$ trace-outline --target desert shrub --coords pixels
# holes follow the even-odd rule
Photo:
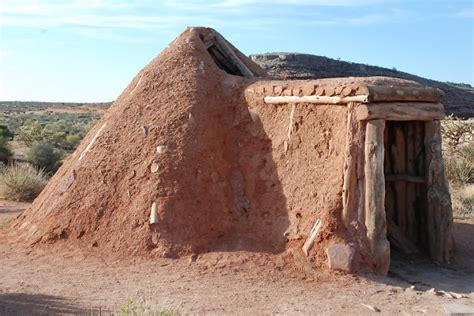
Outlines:
[[[462,120],[455,117],[451,115],[444,120],[441,125],[441,129],[445,151],[450,155],[454,155],[459,154],[463,144],[469,143],[473,141],[474,135],[474,120]]]
[[[39,124],[28,124],[19,128],[18,137],[18,139],[22,141],[29,147],[31,147],[35,142],[39,142],[43,141],[42,128]]]
[[[13,134],[8,128],[6,125],[0,125],[0,138],[11,139],[13,138]]]
[[[31,163],[38,167],[43,169],[47,172],[54,172],[60,167],[61,154],[52,144],[44,141],[40,141],[33,144],[30,149],[28,153],[28,158]]]
[[[122,308],[120,312],[122,316],[136,316],[140,315],[147,316],[178,316],[181,314],[177,311],[172,309],[156,309],[150,306],[149,302],[142,300],[136,301],[129,299],[126,305]]]
[[[38,169],[27,163],[22,163],[2,168],[0,171],[0,191],[3,198],[18,201],[32,201],[43,189],[47,182],[47,176],[43,170]]]
[[[59,144],[60,148],[67,150],[71,150],[75,149],[80,142],[82,140],[83,136],[77,134],[73,134],[71,135],[67,135],[61,140]]]
[[[53,144],[56,148],[68,151],[75,149],[79,142],[83,138],[90,128],[90,124],[86,121],[84,124],[80,121],[76,122],[73,118],[68,121],[56,121],[52,122],[44,121],[41,124],[34,121],[28,121],[18,129],[18,139],[24,142],[30,148],[35,142],[47,142]]]
[[[466,160],[474,163],[474,140],[473,142],[467,143],[462,145],[459,150],[459,155]]]
[[[452,204],[455,215],[464,217],[466,216],[470,216],[474,215],[474,185],[470,185],[466,186],[452,186],[451,191]]]
[[[12,153],[8,145],[8,139],[4,137],[0,136],[0,161],[5,161],[9,160],[12,156]]]
[[[456,185],[464,185],[470,183],[474,180],[474,161],[470,161],[464,158],[456,156],[446,156],[445,159],[445,169],[448,180]]]

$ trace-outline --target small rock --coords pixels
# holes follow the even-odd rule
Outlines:
[[[191,125],[195,123],[194,117],[193,117],[191,113],[189,113],[188,116],[188,121],[190,125],[191,123]]]
[[[155,162],[153,162],[150,168],[150,170],[152,173],[156,173],[159,169],[159,164]]]
[[[348,245],[342,244],[333,244],[326,250],[328,258],[329,269],[336,270],[351,271],[352,266],[352,262],[354,255],[354,249]]]
[[[449,298],[453,299],[454,297],[451,293],[447,292],[442,290],[443,291],[439,291],[439,294],[443,295]]]
[[[366,304],[361,303],[361,305],[373,311],[374,312],[380,312],[382,311],[378,308],[374,306]]]
[[[273,89],[274,94],[278,96],[279,95],[282,93],[283,88],[280,86],[274,86]]]
[[[411,309],[415,312],[419,312],[420,313],[426,314],[429,312],[425,309],[417,308],[413,308],[415,309]]]
[[[189,263],[196,262],[197,258],[198,258],[198,254],[192,254],[189,259],[189,262],[191,262]]]
[[[467,298],[467,295],[462,294],[453,292],[449,292],[454,298],[458,299],[463,298]]]
[[[303,88],[303,94],[306,96],[312,95],[313,94],[315,90],[315,86],[313,85],[305,85]]]
[[[162,154],[166,152],[167,152],[168,148],[166,145],[159,145],[161,146],[157,146],[156,149],[156,150],[158,154]]]
[[[446,314],[449,315],[473,315],[474,313],[474,307],[458,304],[444,304],[443,306]]]
[[[429,294],[439,295],[435,288],[432,288],[426,292]]]

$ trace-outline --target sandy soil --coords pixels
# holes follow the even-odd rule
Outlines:
[[[330,315],[353,314],[370,314],[374,312],[360,304],[374,305],[384,314],[418,315],[427,314],[432,315],[443,314],[443,304],[450,303],[474,305],[474,246],[469,241],[474,232],[474,219],[458,221],[455,225],[455,238],[457,242],[457,253],[454,265],[441,267],[417,258],[395,258],[389,277],[366,275],[352,276],[313,271],[310,278],[301,274],[281,271],[278,265],[267,266],[268,262],[279,262],[263,257],[276,255],[245,252],[211,253],[200,256],[194,261],[190,258],[145,260],[136,259],[118,260],[99,259],[73,249],[17,249],[0,242],[0,315],[25,315],[68,313],[117,313],[132,299],[155,309],[172,308],[184,314],[323,314]],[[28,205],[0,201],[0,220],[9,219]],[[432,288],[460,293],[467,297],[456,299],[428,292]],[[415,284],[416,290],[409,288]]]
[[[0,228],[1,228],[8,223],[15,217],[26,209],[30,204],[28,203],[17,202],[7,201],[0,200]]]

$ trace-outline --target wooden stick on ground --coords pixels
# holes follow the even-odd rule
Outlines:
[[[306,256],[310,255],[309,254],[309,251],[313,246],[316,239],[322,226],[322,221],[319,219],[317,219],[310,232],[310,234],[308,238],[305,242],[302,248],[303,251]]]

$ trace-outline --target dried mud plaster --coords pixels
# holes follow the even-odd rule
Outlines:
[[[69,157],[33,204],[4,231],[11,242],[36,247],[57,243],[80,248],[100,256],[175,257],[211,251],[237,251],[278,254],[274,260],[284,259],[284,268],[305,270],[308,266],[341,268],[349,271],[376,268],[364,225],[355,215],[345,225],[342,221],[342,202],[348,130],[348,104],[265,103],[265,96],[303,97],[307,94],[323,93],[332,98],[338,90],[342,95],[337,103],[346,98],[359,101],[358,95],[369,96],[367,84],[391,84],[398,82],[388,78],[335,79],[312,82],[292,82],[270,81],[262,70],[214,31],[206,28],[188,28],[137,75],[78,147],[75,154]]]

